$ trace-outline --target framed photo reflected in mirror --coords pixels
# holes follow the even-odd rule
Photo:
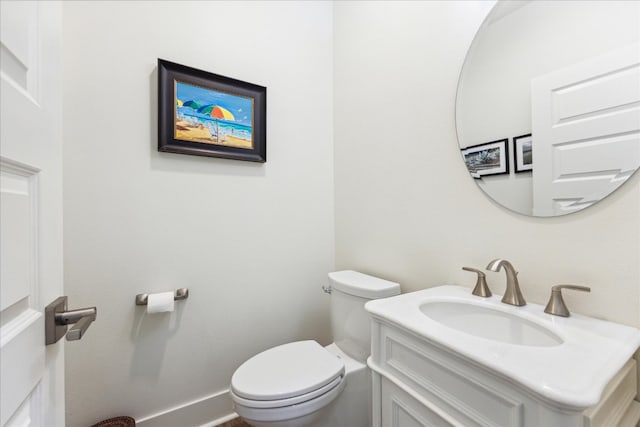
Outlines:
[[[517,173],[529,171],[532,171],[533,167],[532,156],[532,134],[518,136],[513,138],[514,150],[514,156],[515,172]]]
[[[508,149],[508,140],[507,138],[468,147],[461,150],[465,163],[472,177],[479,179],[484,176],[505,174],[509,174]]]

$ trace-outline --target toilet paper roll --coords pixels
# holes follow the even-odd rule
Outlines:
[[[153,293],[148,295],[147,306],[147,312],[150,313],[171,312],[174,311],[174,292],[163,292],[161,293]]]

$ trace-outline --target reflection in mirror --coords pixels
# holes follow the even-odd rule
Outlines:
[[[583,209],[605,197],[625,182],[640,165],[640,1],[505,1],[496,3],[479,30],[467,54],[460,78],[456,103],[456,125],[460,148],[471,175],[486,194],[505,207],[521,214],[537,216],[563,215]]]

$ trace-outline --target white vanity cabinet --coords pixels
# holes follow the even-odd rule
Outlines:
[[[637,389],[636,361],[631,358],[609,383],[598,405],[587,409],[560,405],[545,397],[500,374],[456,353],[437,343],[428,341],[397,325],[374,316],[372,323],[372,354],[368,361],[373,377],[373,427],[453,426],[538,427],[583,427],[610,426],[635,427],[640,419],[640,403],[635,401]]]

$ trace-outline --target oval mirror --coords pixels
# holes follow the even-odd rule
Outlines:
[[[456,126],[461,153],[471,175],[486,194],[504,207],[521,214],[546,217],[566,214],[581,210],[601,200],[625,182],[640,164],[640,1],[503,1],[496,3],[479,29],[467,54],[460,77],[456,102]]]

